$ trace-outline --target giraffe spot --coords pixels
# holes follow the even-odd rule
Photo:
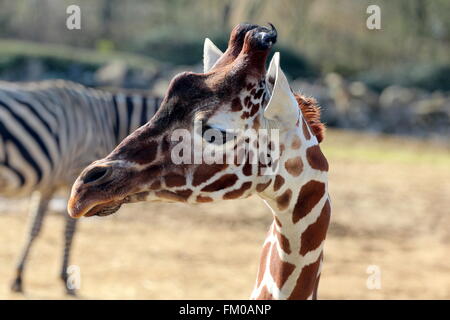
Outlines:
[[[303,185],[299,193],[294,209],[292,217],[294,223],[298,222],[302,218],[308,214],[315,206],[325,194],[325,184],[316,180],[312,180],[307,183]]]
[[[298,136],[294,136],[294,137],[291,143],[291,148],[294,149],[299,149],[301,146],[301,141],[299,137]]]
[[[201,203],[212,202],[213,200],[213,199],[207,196],[204,196],[198,195],[196,199],[196,201]]]
[[[255,101],[256,99],[260,99],[262,96],[264,92],[264,89],[259,89],[254,96]]]
[[[285,180],[281,175],[276,175],[274,185],[274,191],[278,191],[281,187],[284,184]]]
[[[238,189],[228,192],[224,194],[223,199],[227,200],[228,199],[235,199],[241,197],[244,193],[247,190],[251,187],[252,183],[253,182],[244,182],[241,187]]]
[[[260,104],[253,104],[253,105],[250,112],[250,117],[254,116],[258,111],[260,108]]]
[[[313,263],[303,267],[299,277],[293,290],[287,300],[304,300],[308,298],[312,294],[315,289],[317,278],[317,276],[321,260],[322,253],[317,260],[317,261]]]
[[[291,199],[292,193],[293,192],[289,189],[287,189],[282,195],[276,198],[277,204],[279,210],[285,210],[289,205]]]
[[[285,163],[285,168],[288,173],[295,177],[298,176],[299,176],[303,169],[303,163],[300,157],[296,157],[294,158],[288,159]]]
[[[295,265],[289,263],[282,260],[281,259],[278,253],[277,247],[275,245],[272,247],[272,251],[270,259],[270,272],[277,286],[277,287],[281,289],[285,282],[295,269]]]
[[[312,137],[311,136],[309,130],[308,125],[304,119],[303,118],[302,131],[303,129],[303,134],[307,141],[308,140]]]
[[[201,166],[194,172],[192,184],[193,186],[197,186],[205,182],[211,178],[216,174],[221,171],[225,169],[228,165],[224,163],[225,164],[213,164],[206,166]]]
[[[281,233],[274,228],[276,237],[277,237],[279,243],[282,250],[288,254],[292,253],[291,252],[290,244],[288,239]]]
[[[160,177],[163,175],[162,172],[162,167],[159,165],[154,165],[147,167],[147,168],[140,172],[138,177],[139,181],[146,181],[155,179],[155,177]]]
[[[168,151],[170,147],[170,139],[168,135],[162,138],[161,145],[161,149],[162,153],[164,153]]]
[[[241,98],[235,98],[232,100],[231,109],[234,113],[235,112],[241,111],[243,107],[241,102],[240,99]]]
[[[304,255],[308,252],[313,250],[319,247],[321,243],[325,240],[326,235],[330,219],[330,215],[331,211],[330,207],[329,200],[327,200],[319,216],[315,222],[307,227],[307,229],[302,233],[301,237],[300,254]]]
[[[260,260],[260,264],[258,272],[257,281],[258,287],[262,281],[265,271],[268,253],[269,252],[271,243],[269,242],[263,247]]]
[[[133,162],[140,164],[147,164],[152,162],[156,158],[158,147],[158,143],[155,141],[151,141],[144,147],[139,147],[134,144],[130,144],[130,147],[121,147],[121,152],[126,153],[127,155],[127,160]]]
[[[175,191],[175,193],[186,201],[189,198],[193,191],[189,189],[184,189],[186,190],[179,190]]]
[[[161,182],[158,180],[157,180],[153,182],[150,187],[151,190],[156,190],[161,188]]]
[[[182,186],[186,184],[186,180],[185,176],[173,173],[169,173],[164,177],[166,184],[167,187],[175,187]]]
[[[237,175],[233,174],[226,174],[221,177],[210,184],[202,188],[201,191],[208,192],[212,192],[224,189],[230,187],[234,185],[238,179]]]
[[[272,295],[268,290],[266,286],[264,286],[261,291],[260,294],[257,298],[257,300],[274,300],[273,296]]]
[[[306,155],[308,162],[313,169],[316,169],[322,171],[328,171],[329,168],[327,160],[323,154],[318,144],[313,146],[309,147],[306,152]]]
[[[255,95],[256,91],[256,89],[254,88],[250,91],[250,95],[253,95],[251,96]]]
[[[251,91],[251,88],[252,90],[255,86],[255,84],[254,83],[248,83],[246,87],[247,91]]]
[[[257,192],[261,192],[263,191],[271,184],[272,180],[267,181],[269,182],[257,184],[256,189]]]
[[[242,113],[241,118],[242,119],[248,119],[250,114],[250,113],[246,111]]]
[[[250,96],[248,96],[244,98],[244,105],[247,107],[249,107],[250,102],[251,104]]]

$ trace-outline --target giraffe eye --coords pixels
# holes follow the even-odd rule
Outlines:
[[[211,126],[207,125],[203,125],[202,128],[202,135],[205,141],[209,143],[221,145],[219,144],[225,144],[228,140],[227,133],[226,131],[211,127]]]

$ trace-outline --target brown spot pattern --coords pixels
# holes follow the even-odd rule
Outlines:
[[[173,173],[169,173],[164,177],[167,187],[173,187],[182,186],[186,184],[186,180],[185,176]]]
[[[292,253],[291,252],[290,244],[288,239],[281,233],[275,229],[275,234],[277,238],[279,243],[282,250],[288,254]]]
[[[294,158],[288,159],[285,163],[285,167],[287,172],[293,176],[295,177],[299,175],[303,170],[303,163],[300,157],[296,157]]]
[[[317,261],[309,265],[305,266],[302,270],[294,288],[291,294],[288,298],[288,300],[304,300],[308,298],[312,294],[316,284],[318,270],[320,265],[321,257],[323,255],[320,255]]]
[[[158,147],[158,143],[155,141],[150,141],[147,145],[143,146],[134,146],[128,147],[128,150],[125,150],[125,146],[121,148],[122,152],[126,153],[128,162],[129,161],[135,162],[139,164],[147,164],[152,162],[156,158]]]
[[[233,99],[232,102],[231,106],[231,110],[235,112],[241,111],[243,107],[241,101],[239,100],[241,99],[237,97]]]
[[[161,182],[158,180],[157,180],[153,182],[150,187],[151,190],[156,190],[161,188]]]
[[[204,196],[198,195],[196,199],[196,201],[201,203],[212,202],[213,200],[213,199],[207,196]]]
[[[264,89],[259,89],[254,96],[255,101],[256,100],[261,98],[263,93],[264,93]]]
[[[328,171],[329,168],[327,160],[323,154],[319,146],[320,145],[316,145],[308,148],[306,152],[306,155],[308,162],[313,169],[324,171]]]
[[[189,198],[193,191],[189,189],[184,189],[186,190],[179,190],[175,191],[176,194],[181,197],[185,199],[186,201]]]
[[[302,233],[301,237],[300,254],[305,255],[306,253],[315,249],[323,242],[326,236],[327,231],[330,219],[330,214],[331,212],[329,200],[327,200],[319,216],[315,222],[307,227],[307,229]]]
[[[278,191],[281,187],[284,184],[285,180],[281,175],[276,175],[274,185],[274,191]]]
[[[233,174],[226,174],[221,177],[210,184],[202,188],[201,191],[207,192],[211,192],[224,189],[230,187],[234,185],[238,179],[237,175]]]
[[[291,148],[294,149],[299,149],[301,146],[301,141],[299,137],[298,136],[294,136],[294,137],[291,143]]]
[[[162,138],[161,145],[161,152],[164,153],[168,151],[170,147],[170,139],[168,135]]]
[[[263,191],[271,184],[272,180],[267,181],[269,182],[257,184],[256,188],[257,192],[261,192]]]
[[[267,243],[266,243],[262,250],[260,261],[260,263],[257,280],[257,285],[259,286],[263,278],[265,271],[265,270],[267,259],[268,254],[270,249],[271,243],[269,242]]]
[[[279,210],[285,210],[289,205],[292,195],[292,191],[289,189],[287,189],[283,194],[276,198],[277,204]]]
[[[197,169],[194,173],[192,182],[193,186],[197,186],[205,182],[219,172],[225,169],[228,165],[226,164],[211,164],[213,165],[204,166],[197,168]]]
[[[253,104],[253,105],[250,112],[250,117],[254,116],[258,111],[260,108],[260,104]]]
[[[223,199],[227,200],[228,199],[234,199],[238,198],[242,196],[244,192],[250,188],[252,184],[252,182],[244,182],[241,187],[238,189],[228,192],[224,194]]]
[[[292,218],[294,223],[298,222],[298,221],[309,213],[325,194],[325,184],[321,182],[314,180],[309,181],[309,182],[302,186],[295,206]]]
[[[247,91],[249,91],[255,87],[256,86],[255,83],[248,83],[246,86]]]
[[[272,277],[277,285],[278,288],[282,288],[282,287],[290,275],[291,275],[295,268],[295,265],[281,260],[279,256],[278,251],[275,245],[272,248],[270,264],[270,270]]]

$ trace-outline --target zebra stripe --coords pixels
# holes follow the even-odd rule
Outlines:
[[[32,221],[27,241],[18,264],[16,277],[12,289],[16,291],[22,291],[22,274],[32,242],[38,235],[48,204],[56,190],[61,187],[68,189],[83,168],[91,162],[106,155],[124,138],[149,120],[156,112],[161,99],[149,95],[123,92],[115,93],[85,87],[79,84],[60,80],[21,84],[0,82],[0,196],[28,196],[37,190],[39,196],[33,197]],[[73,235],[76,229],[74,220],[66,218],[65,239],[61,278],[65,281]]]

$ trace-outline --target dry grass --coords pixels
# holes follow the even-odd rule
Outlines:
[[[331,131],[324,142],[324,149],[331,163],[330,181],[333,209],[332,223],[325,249],[325,262],[320,289],[320,297],[324,299],[389,299],[450,298],[450,167],[450,151],[443,147],[426,145],[418,142]],[[260,250],[270,218],[270,212],[257,197],[239,201],[228,201],[214,205],[191,206],[168,204],[135,204],[124,207],[117,215],[107,218],[82,219],[72,261],[81,267],[82,279],[80,294],[81,298],[160,299],[236,299],[249,297],[255,278]],[[49,216],[43,232],[33,251],[24,282],[28,293],[24,296],[10,293],[8,286],[13,273],[14,262],[21,246],[26,228],[25,202],[17,201],[14,210],[10,207],[0,215],[0,299],[29,298],[49,298],[64,299],[62,287],[58,280],[62,233],[62,219],[54,214]],[[367,275],[366,270],[369,265],[378,265],[381,269],[382,290],[369,290],[366,286]]]

